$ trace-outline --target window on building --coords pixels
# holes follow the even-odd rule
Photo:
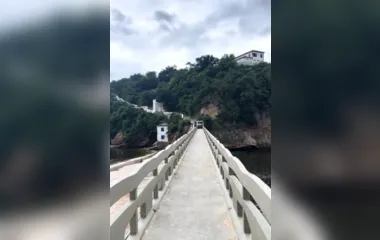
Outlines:
[[[164,128],[161,128],[161,131],[164,132]]]
[[[260,57],[263,58],[263,54],[260,54]]]
[[[254,56],[252,57],[257,57],[257,54],[255,53],[251,54]]]
[[[161,140],[164,140],[165,136],[163,135],[161,135]]]

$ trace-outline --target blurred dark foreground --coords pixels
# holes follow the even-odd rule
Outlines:
[[[273,82],[272,143],[272,210],[273,214],[272,233],[273,239],[323,239],[362,240],[380,239],[380,149],[380,65],[379,56],[380,26],[380,1],[341,1],[333,0],[311,1],[291,1],[274,1],[272,11],[272,36]]]
[[[82,11],[75,11],[56,9],[44,18],[34,21],[25,22],[11,28],[1,29],[0,40],[0,233],[1,239],[107,239],[109,235],[109,214],[108,205],[109,173],[108,130],[109,94],[109,7],[87,7]]]
[[[273,2],[272,15],[272,73],[274,77],[272,88],[273,97],[272,120],[272,239],[312,240],[323,239],[365,240],[379,239],[380,203],[380,147],[380,86],[379,76],[380,1],[299,1]],[[109,79],[109,8],[98,11],[88,11],[81,13],[53,13],[51,18],[23,24],[14,29],[2,30],[0,36],[0,202],[0,239],[108,239],[109,224],[108,196],[109,182],[108,135]]]

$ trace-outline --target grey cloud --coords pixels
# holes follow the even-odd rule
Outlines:
[[[137,32],[139,31],[132,29],[128,29],[133,32],[119,30],[115,30],[111,28],[111,33],[110,37],[111,41],[115,41],[116,42],[124,47],[135,50],[141,49],[145,49],[147,46],[151,46],[152,44],[152,39],[156,36],[151,36],[150,33],[142,32]]]
[[[269,0],[246,0],[245,2],[229,1],[222,1],[215,9],[215,11],[198,23],[192,24],[188,24],[181,22],[179,18],[174,19],[176,15],[161,11],[155,11],[155,20],[160,22],[159,28],[165,35],[161,40],[161,44],[164,46],[181,46],[190,47],[210,41],[211,40],[203,35],[209,30],[216,27],[220,22],[228,20],[238,20],[238,33],[248,36],[267,36],[270,32],[271,28],[270,24],[271,4]],[[178,29],[173,26],[174,22],[179,25]],[[232,32],[228,32],[227,35],[232,35]]]
[[[159,27],[160,30],[166,32],[171,32],[172,30],[168,25],[164,24],[160,24]]]
[[[221,5],[210,15],[205,19],[204,23],[211,27],[213,27],[223,20],[234,19],[239,19],[239,29],[241,33],[248,34],[257,34],[267,32],[263,30],[270,28],[271,1],[267,0],[247,0],[244,2],[229,2]]]
[[[206,32],[206,28],[201,24],[188,24],[181,21],[177,18],[175,14],[171,14],[162,10],[154,11],[154,18],[159,24],[158,29],[159,27],[159,33],[163,34],[160,41],[162,47],[170,46],[181,47],[193,47],[197,45],[200,40],[202,40],[201,36]]]
[[[175,15],[173,14],[171,14],[161,10],[159,10],[154,12],[154,18],[159,24],[159,30],[163,32],[171,32],[177,29],[176,28],[174,25],[175,21]]]
[[[146,71],[155,68],[151,65],[161,65],[158,63],[153,63],[149,61],[156,52],[171,51],[177,49],[181,51],[185,48],[186,61],[192,61],[201,55],[209,52],[208,47],[213,46],[214,49],[224,48],[230,41],[230,37],[234,36],[240,36],[244,39],[251,39],[255,36],[267,36],[270,32],[271,28],[270,21],[271,7],[270,0],[242,0],[238,1],[234,0],[211,0],[215,4],[205,4],[204,8],[212,7],[212,9],[206,9],[201,13],[203,14],[211,10],[210,14],[207,16],[193,12],[193,18],[191,22],[187,22],[182,12],[172,12],[168,9],[179,9],[179,11],[186,11],[183,7],[173,6],[173,0],[143,0],[134,8],[130,8],[128,1],[120,1],[119,8],[111,10],[111,40],[118,43],[121,47],[129,49],[136,55],[133,59],[121,60],[116,60],[118,64],[112,63],[111,75],[116,76],[127,76],[133,73]],[[199,0],[186,0],[189,7],[196,4],[203,5],[205,1]],[[176,58],[162,59],[162,63],[169,65],[176,64]],[[217,34],[209,35],[207,33],[217,27],[220,30],[222,35]],[[229,28],[223,28],[223,22],[227,22]],[[140,20],[144,20],[144,24],[136,25]],[[146,21],[148,21],[149,26],[145,28]],[[221,38],[214,37],[219,35]],[[232,25],[228,23],[235,23]]]
[[[126,24],[132,24],[133,22],[131,17],[124,14],[121,10],[113,8],[111,11],[112,20],[115,22]]]
[[[238,33],[236,31],[232,30],[227,30],[229,31],[225,31],[225,35],[228,36],[234,36]]]
[[[260,33],[260,35],[266,36],[270,34],[271,34],[271,26],[269,26],[263,29],[262,30]]]
[[[118,9],[116,9],[115,8],[111,10],[111,15],[112,19],[110,28],[111,32],[111,38],[115,38],[114,34],[117,33],[115,34],[121,33],[122,35],[126,35],[128,36],[137,33],[137,29],[136,31],[132,26],[132,22],[133,24],[132,18],[126,15],[121,11]]]
[[[270,23],[266,22],[264,17],[261,21],[256,20],[251,17],[243,17],[239,19],[238,25],[240,32],[246,35],[255,36],[266,36],[270,34],[271,32],[271,28]]]
[[[123,77],[127,77],[133,74],[138,73],[142,73],[146,71],[141,64],[141,63],[134,61],[123,61],[121,62],[117,61],[113,61],[110,70],[110,79],[113,80],[118,80],[122,78]]]
[[[114,20],[118,22],[122,22],[126,19],[126,15],[123,14],[120,10],[116,9],[112,9],[111,11],[111,15],[113,19]]]
[[[155,10],[154,17],[157,22],[158,21],[165,21],[169,23],[173,23],[174,21],[175,16],[174,14],[170,14],[164,11],[160,10],[156,11]]]
[[[111,32],[116,33],[121,33],[125,35],[130,35],[135,34],[138,32],[134,29],[126,26],[112,26],[111,28]]]
[[[189,47],[194,47],[200,43],[204,43],[209,40],[207,37],[203,36],[207,29],[206,28],[203,24],[199,24],[191,25],[183,23],[181,23],[179,28],[173,29],[172,28],[171,32],[164,36],[161,40],[161,45],[164,46]]]

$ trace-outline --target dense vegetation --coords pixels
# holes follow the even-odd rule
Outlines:
[[[116,99],[115,95],[111,94],[111,99],[110,110],[111,114],[110,119],[110,137],[112,138],[120,131],[124,131],[124,143],[126,146],[133,147],[143,146],[154,142],[156,138],[156,126],[163,121],[169,123],[169,137],[176,133],[183,134],[185,129],[186,121],[182,120],[178,114],[172,114],[169,118],[162,114],[156,114],[145,112],[144,110],[136,108],[129,104]]]
[[[129,102],[140,105],[151,106],[154,98],[163,103],[166,110],[174,112],[180,112],[188,116],[202,118],[206,121],[205,125],[208,126],[224,124],[240,124],[252,126],[256,124],[254,115],[257,113],[268,112],[271,107],[270,97],[271,95],[271,64],[263,62],[253,66],[248,66],[238,65],[234,59],[234,55],[226,55],[219,59],[208,55],[197,58],[194,63],[188,63],[186,68],[178,69],[174,66],[169,66],[157,74],[156,72],[149,72],[145,74],[135,74],[127,78],[111,82],[111,93],[115,94]],[[201,109],[210,105],[217,107],[218,113],[216,119],[200,115]]]

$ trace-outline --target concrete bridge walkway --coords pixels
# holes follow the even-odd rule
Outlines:
[[[198,130],[190,142],[184,154],[183,158],[163,199],[160,205],[160,209],[157,211],[144,235],[143,239],[148,240],[195,240],[209,240],[214,239],[223,240],[238,239],[237,235],[232,223],[225,196],[224,196],[222,183],[218,174],[215,161],[203,130]]]
[[[206,129],[193,129],[188,132],[161,151],[140,163],[135,165],[121,167],[111,172],[110,193],[110,240],[116,240],[215,240],[271,240],[271,189],[259,178],[246,170],[243,164]]]

